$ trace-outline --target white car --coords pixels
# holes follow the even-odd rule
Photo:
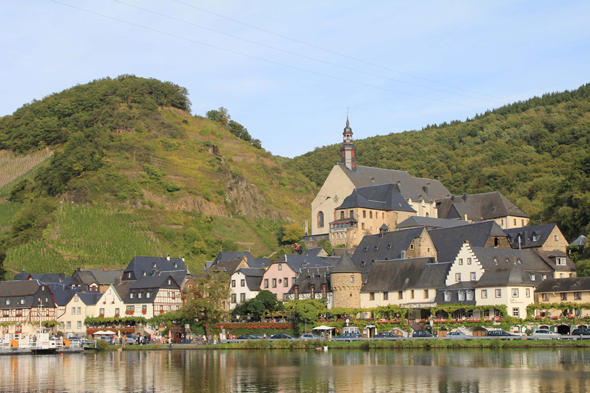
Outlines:
[[[467,339],[468,336],[458,331],[454,331],[456,332],[449,332],[445,337],[445,339],[452,340],[463,340]]]
[[[314,334],[308,333],[306,333],[301,335],[300,340],[313,340],[320,339],[320,337]]]
[[[561,339],[561,335],[557,333],[551,331],[547,329],[537,329],[532,333],[531,337],[538,340],[542,339],[553,340],[559,340]]]

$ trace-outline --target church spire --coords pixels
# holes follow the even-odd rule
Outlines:
[[[355,153],[356,149],[353,143],[353,133],[349,123],[349,119],[347,115],[346,126],[343,132],[343,143],[341,147],[341,163],[345,165],[349,169],[354,171],[356,169],[355,160]]]

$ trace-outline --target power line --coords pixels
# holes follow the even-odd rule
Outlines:
[[[324,48],[277,33],[228,17],[178,0],[173,0],[176,2],[184,5],[231,21],[257,30],[307,46],[352,60],[376,67],[426,81],[444,86],[453,88],[501,100],[503,98],[495,96],[451,85],[440,82],[390,68],[366,61],[331,50]]]
[[[306,59],[344,69],[355,72],[388,80],[417,87],[453,95],[463,97],[504,104],[504,101],[493,100],[450,92],[450,91],[433,88],[395,79],[377,74],[372,73],[349,67],[311,57],[272,46],[230,34],[196,24],[151,10],[123,2],[119,0],[112,0],[118,3],[156,15],[192,26],[219,34],[239,40],[257,45]]]
[[[224,48],[185,37],[163,31],[146,26],[109,16],[93,11],[54,0],[49,0],[55,3],[78,10],[122,23],[179,39],[231,53],[265,62],[300,71],[349,83],[408,96],[427,100],[440,102],[453,105],[457,105],[482,110],[483,108],[465,104],[426,97],[414,94],[402,92],[390,89],[351,80],[310,70],[305,69],[274,61],[247,54],[229,49]]]

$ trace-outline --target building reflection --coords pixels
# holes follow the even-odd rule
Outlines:
[[[393,391],[484,392],[551,392],[589,392],[590,351],[582,349],[487,349],[483,350],[385,350],[363,351],[359,350],[305,351],[272,350],[222,351],[213,350],[161,351],[136,351],[76,354],[60,356],[0,356],[0,391],[72,391],[178,392],[189,391],[227,392],[381,392]]]

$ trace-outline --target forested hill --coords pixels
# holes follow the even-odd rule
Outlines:
[[[34,272],[62,271],[83,265],[89,267],[124,267],[134,255],[183,255],[193,268],[207,259],[212,258],[222,249],[229,251],[250,249],[255,256],[268,255],[278,248],[277,234],[284,223],[294,221],[302,222],[308,215],[309,205],[316,191],[314,184],[299,173],[283,167],[285,159],[274,156],[262,148],[261,142],[253,138],[244,126],[232,119],[225,109],[209,111],[207,117],[192,115],[186,89],[172,83],[128,75],[115,78],[105,78],[71,88],[25,105],[11,115],[0,118],[0,200],[7,199],[8,203],[0,203],[0,261],[6,256],[6,266],[13,270],[45,260],[47,265],[29,269]]]
[[[549,94],[505,106],[468,120],[427,126],[421,130],[378,136],[356,141],[356,164],[407,171],[414,176],[438,178],[455,194],[489,192],[497,189],[531,215],[533,223],[553,221],[559,223],[570,241],[581,234],[589,234],[590,225],[590,83],[576,90]],[[335,162],[339,161],[339,143],[316,149],[292,160],[290,167],[302,173],[320,187]],[[363,125],[352,123],[353,130]],[[340,134],[335,130],[335,140]]]

